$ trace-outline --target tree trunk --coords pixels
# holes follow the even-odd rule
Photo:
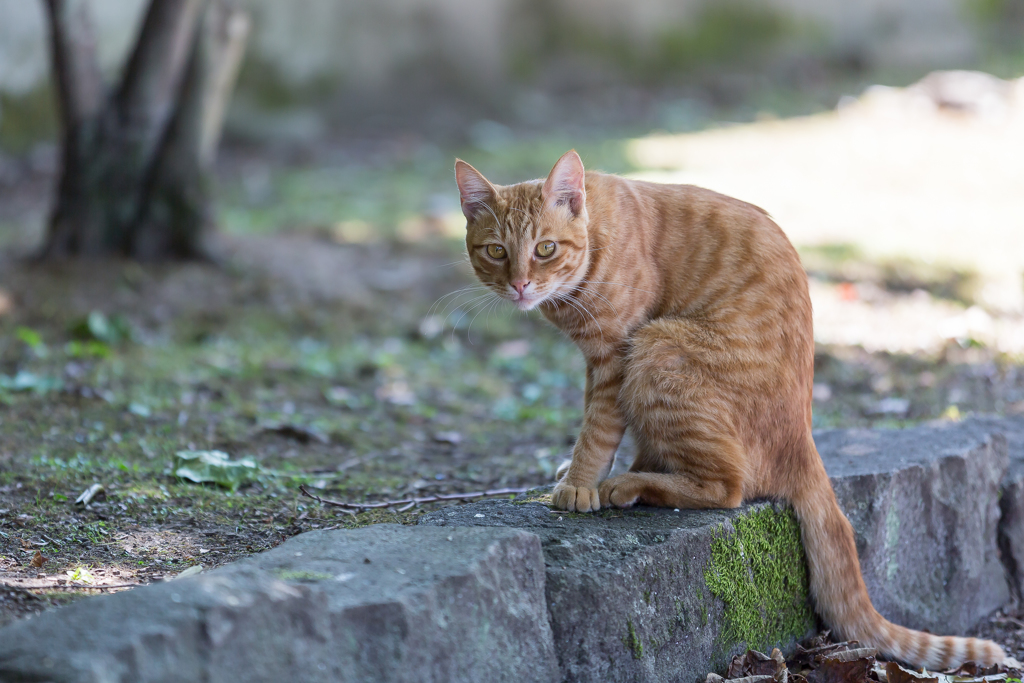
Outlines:
[[[47,259],[80,256],[124,255],[142,259],[187,258],[205,255],[203,237],[210,224],[209,171],[227,103],[245,45],[249,26],[247,15],[222,0],[152,0],[120,83],[112,95],[104,92],[95,63],[92,33],[84,0],[47,0],[55,74],[59,87],[61,115],[64,126],[63,168],[42,256]]]

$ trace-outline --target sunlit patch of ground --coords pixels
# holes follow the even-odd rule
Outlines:
[[[630,143],[629,157],[642,171],[634,176],[660,182],[697,184],[756,204],[768,210],[797,246],[844,243],[858,246],[871,259],[909,257],[928,263],[943,263],[980,273],[984,277],[978,302],[995,310],[1024,312],[1024,169],[1020,159],[1024,143],[1024,95],[1019,94],[1003,109],[993,115],[975,116],[925,107],[899,91],[878,91],[835,112],[809,117],[723,128],[693,134],[642,138]]]

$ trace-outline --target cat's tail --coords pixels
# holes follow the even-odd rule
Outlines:
[[[810,573],[810,587],[817,611],[827,625],[844,638],[858,641],[864,645],[877,648],[882,655],[934,670],[955,666],[971,659],[986,666],[1003,662],[1006,656],[1002,648],[988,640],[933,635],[895,625],[880,615],[872,605],[860,569],[852,526],[839,507],[835,495],[815,449],[813,474],[806,476],[791,500],[799,520]]]

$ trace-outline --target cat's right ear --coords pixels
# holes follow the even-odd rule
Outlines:
[[[456,180],[460,191],[462,211],[468,220],[473,220],[479,214],[487,210],[487,206],[493,201],[496,195],[496,190],[482,174],[469,164],[457,158],[455,166]]]

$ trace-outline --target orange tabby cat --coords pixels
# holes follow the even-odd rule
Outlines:
[[[537,308],[577,344],[587,361],[583,425],[570,464],[553,491],[555,507],[583,512],[642,504],[680,508],[734,508],[747,499],[770,497],[790,501],[797,514],[808,559],[812,593],[818,613],[830,627],[887,655],[934,669],[971,659],[988,664],[1002,661],[1006,654],[992,641],[934,636],[891,624],[874,610],[860,572],[852,527],[839,507],[812,438],[811,416],[814,343],[807,279],[792,245],[763,209],[693,186],[651,184],[588,171],[574,150],[556,162],[547,179],[496,187],[465,161],[456,161],[456,176],[467,221],[467,252],[477,275],[491,290],[525,310]],[[627,425],[635,436],[638,452],[629,473],[606,479]]]

